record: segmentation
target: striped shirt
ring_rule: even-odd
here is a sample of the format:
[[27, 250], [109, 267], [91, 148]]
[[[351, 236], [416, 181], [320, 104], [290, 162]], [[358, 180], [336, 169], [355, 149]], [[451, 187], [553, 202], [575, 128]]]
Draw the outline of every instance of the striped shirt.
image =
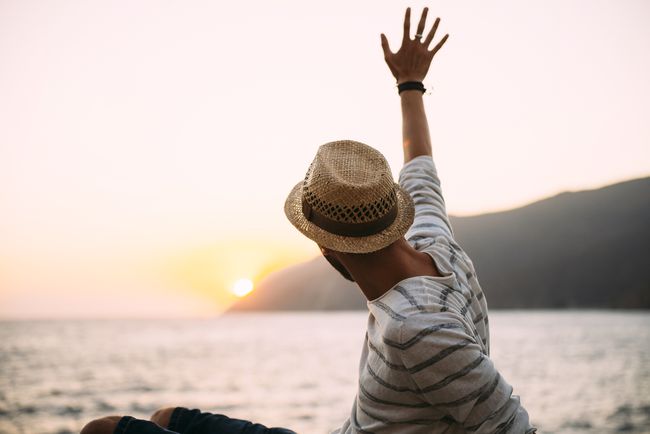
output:
[[446, 211], [434, 163], [430, 156], [420, 156], [405, 164], [400, 174], [399, 183], [411, 196], [415, 204], [415, 220], [406, 237], [413, 248], [431, 255], [442, 277], [421, 276], [408, 278], [400, 282], [380, 297], [368, 302], [369, 314], [366, 336], [361, 356], [358, 391], [349, 418], [335, 434], [361, 433], [366, 434], [398, 433], [402, 434], [463, 433], [533, 433], [527, 414], [511, 387], [499, 373], [489, 358], [490, 343], [487, 304], [470, 259], [455, 241]]

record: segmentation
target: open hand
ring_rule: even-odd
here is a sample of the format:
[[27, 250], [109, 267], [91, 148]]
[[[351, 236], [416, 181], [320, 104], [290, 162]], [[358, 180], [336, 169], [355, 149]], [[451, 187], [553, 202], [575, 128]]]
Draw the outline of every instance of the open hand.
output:
[[428, 12], [428, 8], [424, 8], [419, 22], [417, 28], [415, 39], [411, 39], [410, 34], [410, 8], [406, 8], [404, 23], [404, 31], [401, 48], [395, 53], [391, 51], [385, 34], [381, 33], [381, 42], [384, 53], [385, 60], [392, 73], [396, 79], [398, 84], [409, 81], [423, 81], [427, 73], [434, 56], [447, 40], [450, 34], [446, 34], [430, 51], [428, 47], [431, 45], [441, 18], [436, 18], [432, 28], [423, 41], [421, 40], [424, 32]]

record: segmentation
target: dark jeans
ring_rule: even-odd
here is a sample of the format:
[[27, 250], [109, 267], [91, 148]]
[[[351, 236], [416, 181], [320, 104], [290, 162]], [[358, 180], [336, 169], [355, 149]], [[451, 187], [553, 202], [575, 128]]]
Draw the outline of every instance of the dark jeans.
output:
[[262, 425], [242, 420], [229, 418], [223, 415], [207, 413], [196, 409], [190, 410], [178, 406], [173, 412], [170, 419], [169, 427], [165, 429], [150, 421], [136, 419], [130, 416], [125, 416], [121, 418], [113, 434], [296, 434], [295, 432], [284, 428], [268, 428]]

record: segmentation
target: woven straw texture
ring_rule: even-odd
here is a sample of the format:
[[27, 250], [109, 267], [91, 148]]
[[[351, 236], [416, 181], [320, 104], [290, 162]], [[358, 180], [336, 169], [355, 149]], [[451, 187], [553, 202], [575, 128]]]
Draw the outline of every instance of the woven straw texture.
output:
[[[290, 222], [302, 233], [320, 245], [336, 251], [351, 253], [369, 253], [390, 245], [405, 234], [413, 222], [414, 208], [410, 195], [394, 182], [387, 162], [383, 155], [372, 147], [356, 141], [344, 140], [324, 144], [319, 149], [306, 174], [305, 179], [293, 188], [285, 203], [285, 213]], [[307, 220], [303, 213], [303, 199], [319, 213], [334, 221], [344, 223], [370, 223], [384, 216], [393, 206], [397, 206], [397, 216], [391, 225], [376, 234], [360, 237], [343, 236], [330, 233]]]

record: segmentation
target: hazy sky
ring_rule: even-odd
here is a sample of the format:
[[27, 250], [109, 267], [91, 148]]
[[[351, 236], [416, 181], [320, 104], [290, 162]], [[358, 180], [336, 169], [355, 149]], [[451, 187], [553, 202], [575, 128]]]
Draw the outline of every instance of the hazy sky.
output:
[[650, 174], [650, 3], [646, 1], [448, 1], [431, 3], [326, 1], [230, 2], [206, 1], [0, 1], [0, 317], [208, 315], [232, 301], [227, 289], [238, 278], [256, 279], [273, 270], [315, 254], [315, 248], [290, 226], [281, 211], [287, 193], [302, 177], [319, 144], [346, 137], [366, 142], [386, 154], [396, 177], [401, 164], [399, 99], [381, 52], [379, 34], [385, 31], [394, 50], [399, 43], [404, 7], [411, 5], [416, 17], [424, 4], [442, 18], [439, 37], [450, 32], [449, 40], [435, 58], [426, 84], [432, 91], [426, 98], [436, 159], [450, 213], [465, 215], [510, 208], [565, 190], [590, 188]]

